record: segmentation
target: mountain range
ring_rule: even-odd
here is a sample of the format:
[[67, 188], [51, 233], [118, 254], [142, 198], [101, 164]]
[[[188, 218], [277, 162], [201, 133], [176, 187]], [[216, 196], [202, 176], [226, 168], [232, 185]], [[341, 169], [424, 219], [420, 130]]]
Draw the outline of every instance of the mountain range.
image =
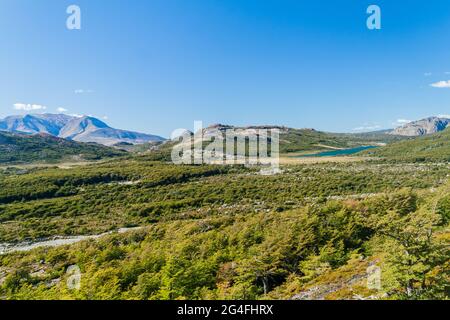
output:
[[[113, 146], [118, 149], [133, 152], [143, 152], [159, 150], [165, 160], [170, 154], [171, 148], [180, 141], [168, 141], [161, 137], [142, 133], [111, 128], [104, 122], [96, 118], [88, 116], [78, 117], [62, 114], [31, 114], [20, 116], [10, 116], [0, 121], [0, 147], [11, 157], [3, 160], [13, 162], [26, 160], [26, 150], [36, 150], [31, 158], [41, 159], [43, 154], [53, 154], [49, 158], [57, 158], [58, 147], [65, 150], [60, 157], [77, 156], [82, 155], [82, 158], [93, 158], [96, 152], [101, 157], [117, 156], [111, 150], [95, 149], [92, 145], [88, 146], [84, 143], [94, 143], [98, 145]], [[443, 144], [445, 148], [449, 144], [445, 140], [448, 136], [448, 131], [450, 119], [446, 117], [431, 117], [412, 122], [396, 129], [358, 134], [330, 133], [318, 131], [311, 129], [298, 129], [276, 126], [262, 126], [238, 127], [216, 124], [202, 130], [205, 138], [210, 137], [215, 130], [223, 131], [227, 129], [240, 129], [244, 135], [254, 133], [255, 129], [274, 128], [280, 129], [280, 152], [285, 154], [301, 152], [351, 148], [360, 146], [373, 145], [382, 146], [388, 144], [400, 148], [398, 154], [403, 154], [405, 150], [414, 146], [407, 143], [395, 145], [395, 142], [412, 139], [416, 137], [429, 136], [431, 140], [423, 140], [423, 146], [428, 146], [434, 142]], [[445, 131], [447, 135], [441, 136], [434, 135]], [[36, 158], [39, 150], [46, 151]], [[63, 141], [73, 142], [78, 144], [68, 144]], [[448, 154], [439, 150], [438, 154]], [[436, 137], [441, 138], [435, 142]], [[386, 149], [382, 147], [379, 152]], [[422, 143], [418, 141], [420, 147]]]
[[108, 146], [113, 146], [120, 143], [137, 144], [142, 144], [150, 142], [160, 142], [166, 140], [159, 136], [112, 128], [102, 121], [96, 118], [88, 116], [77, 117], [63, 114], [28, 114], [24, 115], [9, 116], [0, 121], [0, 131], [4, 131], [12, 133], [29, 134], [45, 134], [69, 140], [80, 142], [92, 142]]

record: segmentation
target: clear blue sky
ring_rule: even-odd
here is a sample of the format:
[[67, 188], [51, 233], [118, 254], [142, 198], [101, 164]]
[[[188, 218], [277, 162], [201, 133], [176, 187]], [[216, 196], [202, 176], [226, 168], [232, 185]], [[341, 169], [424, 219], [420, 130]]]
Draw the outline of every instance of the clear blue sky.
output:
[[[0, 117], [20, 113], [12, 106], [17, 103], [42, 105], [47, 107], [46, 112], [56, 112], [57, 107], [67, 109], [67, 113], [106, 116], [111, 126], [168, 136], [174, 128], [192, 128], [194, 120], [202, 120], [205, 124], [222, 123], [239, 125], [256, 124], [281, 124], [293, 127], [307, 127], [336, 132], [350, 132], [356, 128], [388, 128], [399, 119], [414, 120], [427, 115], [450, 114], [450, 88], [434, 88], [429, 84], [450, 80], [450, 0], [400, 0], [390, 1], [372, 0], [291, 0], [107, 0], [1, 0], [0, 5]], [[382, 31], [371, 31], [366, 28], [366, 10], [369, 4], [378, 4], [382, 10]], [[80, 5], [82, 12], [82, 31], [66, 30], [66, 7], [71, 4]]]

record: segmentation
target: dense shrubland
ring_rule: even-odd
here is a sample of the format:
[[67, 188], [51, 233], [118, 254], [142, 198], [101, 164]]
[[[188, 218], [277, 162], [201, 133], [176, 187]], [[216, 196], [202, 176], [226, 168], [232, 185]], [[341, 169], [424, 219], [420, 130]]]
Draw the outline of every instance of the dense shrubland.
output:
[[130, 160], [124, 160], [63, 170], [56, 168], [34, 169], [27, 173], [12, 171], [0, 177], [0, 241], [18, 241], [59, 235], [94, 234], [125, 226], [143, 225], [162, 221], [204, 217], [220, 214], [234, 215], [252, 212], [274, 211], [281, 212], [330, 198], [342, 198], [361, 195], [366, 196], [405, 187], [421, 189], [439, 186], [446, 178], [448, 167], [439, 165], [399, 166], [374, 163], [352, 164], [334, 164], [291, 166], [285, 167], [283, 175], [261, 176], [257, 169], [241, 167], [211, 166], [178, 166], [150, 161], [143, 157]]
[[[178, 166], [156, 161], [147, 155], [124, 159], [68, 169], [49, 168], [17, 169], [12, 168], [0, 171], [0, 243], [61, 236], [98, 234], [123, 227], [142, 226], [142, 229], [123, 234], [114, 234], [66, 247], [37, 249], [27, 252], [0, 255], [0, 298], [17, 299], [215, 299], [362, 298], [441, 299], [449, 297], [449, 238], [450, 203], [449, 166], [444, 163], [412, 164], [397, 164], [374, 161], [367, 162], [285, 166], [281, 175], [261, 176], [258, 169], [235, 166]], [[73, 292], [66, 287], [67, 267], [78, 264], [82, 272], [81, 290]], [[366, 268], [377, 264], [382, 270], [382, 289], [376, 290], [367, 288]]]
[[[215, 216], [206, 218], [161, 222], [127, 234], [112, 235], [98, 241], [83, 242], [67, 248], [39, 249], [29, 253], [16, 253], [0, 257], [0, 271], [9, 273], [2, 281], [1, 296], [17, 299], [227, 299], [290, 298], [313, 287], [330, 286], [339, 281], [345, 283], [347, 277], [358, 277], [371, 262], [380, 265], [383, 274], [381, 291], [366, 289], [363, 280], [353, 285], [350, 290], [345, 286], [327, 293], [323, 298], [344, 298], [367, 297], [417, 299], [448, 298], [449, 228], [442, 218], [448, 215], [450, 208], [445, 197], [448, 189], [418, 195], [409, 188], [397, 192], [362, 200], [332, 200], [282, 212], [273, 211], [233, 216]], [[82, 270], [81, 290], [73, 292], [67, 289], [65, 272], [68, 266], [77, 264]], [[434, 210], [436, 203], [440, 203], [439, 211]]]

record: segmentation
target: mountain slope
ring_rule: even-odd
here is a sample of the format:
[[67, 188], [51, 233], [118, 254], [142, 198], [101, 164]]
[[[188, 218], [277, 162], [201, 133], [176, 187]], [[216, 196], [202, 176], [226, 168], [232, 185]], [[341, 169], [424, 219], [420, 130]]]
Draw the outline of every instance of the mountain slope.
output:
[[68, 122], [61, 130], [58, 135], [59, 137], [67, 139], [74, 140], [78, 136], [84, 134], [88, 134], [100, 129], [107, 128], [109, 127], [103, 122], [95, 118], [91, 117], [82, 117], [80, 118], [75, 118]]
[[11, 132], [15, 132], [32, 134], [41, 133], [51, 134], [52, 135], [57, 136], [62, 128], [74, 118], [63, 114], [32, 114], [34, 115], [16, 116], [11, 116], [4, 119], [0, 121], [0, 130]]
[[59, 135], [60, 137], [81, 142], [93, 142], [109, 146], [112, 146], [119, 143], [142, 144], [147, 142], [164, 141], [162, 137], [135, 132], [111, 128], [103, 122], [93, 117], [83, 117], [74, 119], [67, 124], [61, 131]]
[[440, 132], [446, 129], [450, 124], [450, 119], [442, 117], [430, 117], [428, 118], [412, 122], [409, 123], [392, 131], [391, 134], [403, 136], [410, 136], [412, 137], [417, 136], [421, 136], [435, 133]]
[[141, 144], [148, 142], [163, 141], [166, 139], [158, 136], [111, 128], [105, 123], [93, 117], [84, 116], [82, 117], [76, 117], [60, 114], [32, 114], [34, 115], [16, 116], [11, 116], [0, 121], [0, 130], [9, 132], [30, 134], [43, 133], [70, 140], [82, 142], [93, 142], [105, 145], [110, 146], [120, 143]]
[[444, 131], [410, 140], [394, 143], [381, 148], [366, 151], [362, 154], [390, 159], [416, 161], [450, 161], [450, 128], [448, 128]]
[[0, 132], [0, 164], [13, 163], [50, 162], [55, 162], [63, 160], [95, 160], [108, 157], [115, 157], [125, 155], [126, 152], [95, 144], [89, 144], [70, 141], [45, 134], [31, 135], [19, 134]]

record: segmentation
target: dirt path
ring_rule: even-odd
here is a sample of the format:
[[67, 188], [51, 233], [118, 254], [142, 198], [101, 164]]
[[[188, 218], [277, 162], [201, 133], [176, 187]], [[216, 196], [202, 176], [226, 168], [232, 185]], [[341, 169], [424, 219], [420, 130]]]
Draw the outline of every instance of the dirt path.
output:
[[[18, 243], [0, 243], [0, 255], [7, 254], [13, 252], [23, 252], [30, 251], [37, 248], [46, 247], [56, 247], [73, 244], [79, 242], [92, 239], [97, 239], [115, 233], [113, 232], [103, 233], [103, 234], [87, 236], [60, 237], [38, 241], [30, 241]], [[135, 228], [123, 228], [116, 231], [120, 234], [142, 229], [142, 227], [137, 227]]]

